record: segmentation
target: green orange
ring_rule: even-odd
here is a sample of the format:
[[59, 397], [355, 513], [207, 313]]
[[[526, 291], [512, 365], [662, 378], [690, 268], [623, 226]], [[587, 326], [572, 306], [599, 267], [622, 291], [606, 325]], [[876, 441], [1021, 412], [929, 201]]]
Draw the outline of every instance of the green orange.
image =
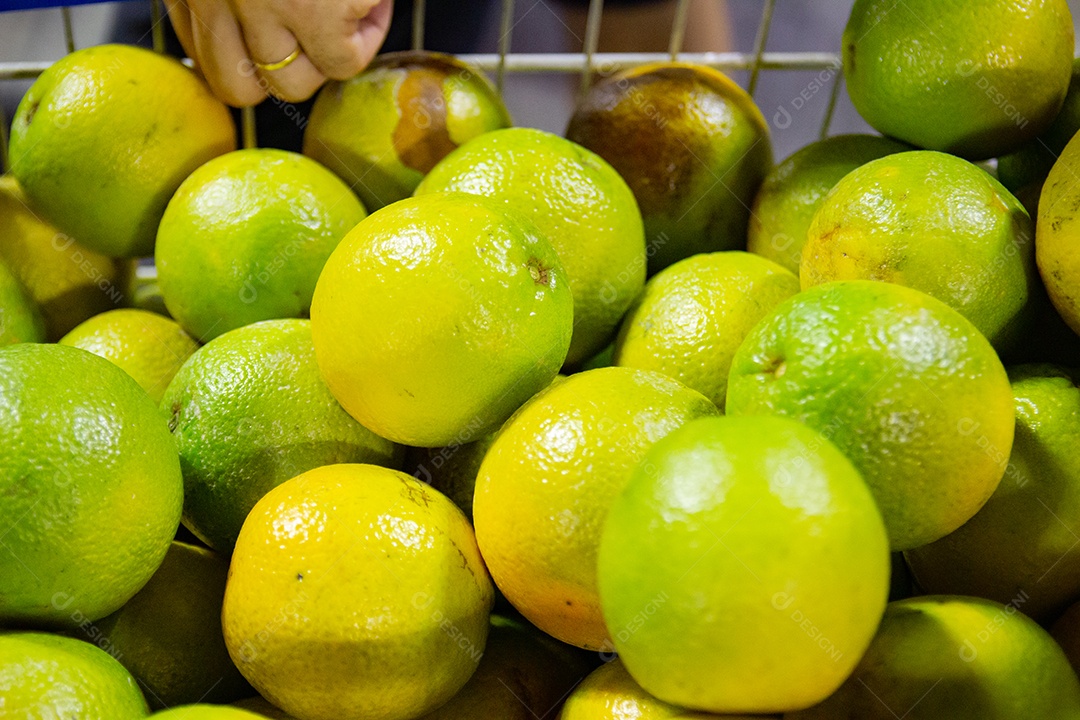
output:
[[910, 148], [900, 143], [880, 136], [851, 134], [836, 136], [808, 144], [774, 167], [765, 178], [754, 199], [748, 230], [747, 250], [774, 261], [797, 274], [803, 247], [814, 214], [829, 190], [848, 173], [869, 161]]
[[643, 215], [649, 274], [696, 253], [745, 248], [750, 205], [773, 160], [767, 124], [750, 96], [724, 74], [708, 67], [678, 62], [652, 63], [612, 74], [596, 82], [576, 107], [565, 135], [609, 161], [633, 190]]
[[176, 448], [154, 403], [130, 376], [110, 362], [88, 352], [66, 346], [25, 343], [0, 349], [0, 446], [6, 449], [0, 456], [0, 533], [3, 537], [3, 551], [0, 555], [0, 621], [71, 627], [100, 618], [118, 609], [148, 581], [163, 559], [179, 523], [183, 490]]
[[1069, 84], [1074, 47], [1073, 21], [1066, 0], [1037, 0], [1021, 3], [1010, 0], [856, 0], [843, 35], [843, 65], [845, 85], [856, 109], [877, 131], [917, 146], [979, 160], [1012, 152], [1048, 128], [1060, 109]]
[[288, 713], [307, 720], [403, 720], [420, 717], [449, 701], [476, 671], [485, 647], [494, 592], [468, 521], [447, 498], [404, 473], [371, 465], [343, 464], [320, 467], [276, 487], [256, 505], [241, 532], [232, 559], [222, 615], [226, 645], [242, 673], [263, 696]]
[[1006, 469], [1014, 428], [1012, 391], [1005, 371], [991, 345], [967, 319], [936, 299], [912, 289], [888, 283], [868, 281], [843, 281], [810, 288], [781, 304], [752, 331], [734, 357], [728, 384], [727, 411], [731, 415], [780, 414], [802, 421], [822, 433], [853, 461], [870, 487], [883, 514], [894, 550], [910, 549], [937, 540], [968, 521], [994, 492]]
[[6, 717], [38, 719], [69, 717], [85, 720], [134, 720], [148, 715], [147, 707], [137, 682], [109, 653], [81, 640], [43, 633], [27, 632], [0, 632], [0, 709]]
[[615, 365], [662, 372], [702, 393], [720, 408], [724, 407], [730, 364], [736, 350], [753, 326], [778, 304], [799, 291], [798, 277], [770, 260], [740, 250], [695, 255], [666, 268], [649, 280], [644, 290], [624, 319], [615, 346], [613, 360]]
[[644, 689], [664, 702], [713, 713], [772, 713], [801, 708], [823, 700], [842, 684], [870, 643], [887, 601], [890, 561], [886, 529], [870, 491], [852, 464], [826, 437], [787, 417], [743, 417], [700, 418], [671, 433], [649, 448], [608, 513], [599, 547], [598, 574], [602, 613], [621, 661]]
[[42, 73], [22, 98], [11, 125], [10, 166], [34, 208], [59, 229], [94, 251], [119, 258], [151, 255], [158, 226], [170, 198], [190, 172], [211, 159], [236, 148], [235, 127], [226, 106], [213, 95], [203, 79], [176, 59], [133, 46], [99, 45], [69, 53]]
[[185, 486], [184, 523], [204, 542], [224, 553], [230, 552], [246, 516], [259, 499], [277, 485], [311, 468], [339, 462], [360, 462], [396, 466], [402, 454], [394, 444], [361, 426], [338, 405], [318, 372], [309, 320], [269, 320], [227, 332], [199, 349], [180, 369], [162, 397], [161, 406], [179, 451]]
[[0, 260], [0, 346], [23, 342], [43, 342], [45, 338], [45, 329], [43, 320], [37, 308], [15, 275]]
[[159, 401], [169, 383], [184, 362], [200, 346], [175, 321], [152, 312], [136, 309], [118, 309], [99, 314], [83, 322], [58, 341], [62, 344], [80, 348], [110, 360], [131, 375], [155, 402]]
[[299, 154], [273, 149], [248, 149], [230, 153], [205, 164], [187, 178], [168, 205], [158, 231], [156, 259], [160, 291], [171, 315], [192, 335], [204, 342], [230, 330], [261, 320], [307, 316], [320, 270], [339, 242], [367, 213], [347, 186], [321, 164]]
[[551, 386], [530, 400], [505, 423], [485, 457], [476, 481], [473, 512], [478, 542], [497, 586], [518, 611], [543, 631], [564, 642], [595, 651], [610, 646], [609, 635], [602, 616], [596, 582], [596, 553], [606, 512], [629, 479], [632, 468], [653, 443], [690, 420], [719, 413], [706, 397], [659, 373], [616, 367], [581, 372]]
[[364, 72], [345, 82], [331, 81], [319, 93], [304, 132], [304, 153], [332, 169], [362, 198], [366, 207], [373, 211], [410, 195], [426, 173], [451, 151], [482, 133], [510, 126], [511, 120], [501, 98], [484, 74], [452, 56], [442, 53], [414, 51], [381, 54]]
[[956, 156], [930, 151], [911, 151], [891, 155], [866, 163], [842, 178], [823, 200], [812, 221], [802, 253], [800, 275], [803, 288], [837, 280], [879, 280], [913, 287], [941, 300], [967, 318], [999, 349], [1011, 347], [1030, 320], [1033, 296], [1037, 294], [1034, 260], [1034, 226], [1022, 204], [986, 171]]
[[573, 327], [573, 298], [558, 253], [531, 221], [495, 200], [462, 193], [439, 193], [407, 199], [376, 212], [352, 230], [330, 257], [318, 281], [312, 305], [312, 329], [319, 367], [334, 397], [359, 423], [382, 436], [407, 445], [434, 447], [470, 442], [494, 430], [524, 401], [551, 382], [565, 359]]

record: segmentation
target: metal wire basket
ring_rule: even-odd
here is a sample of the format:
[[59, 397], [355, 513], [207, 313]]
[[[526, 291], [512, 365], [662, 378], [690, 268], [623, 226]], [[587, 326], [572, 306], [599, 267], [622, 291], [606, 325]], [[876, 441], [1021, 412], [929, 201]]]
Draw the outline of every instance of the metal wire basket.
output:
[[[501, 93], [508, 73], [559, 73], [579, 76], [582, 90], [587, 89], [596, 71], [610, 72], [614, 68], [627, 68], [668, 59], [701, 64], [727, 71], [744, 71], [748, 73], [747, 90], [753, 97], [762, 71], [784, 70], [808, 71], [827, 70], [828, 100], [819, 133], [822, 138], [828, 135], [841, 85], [842, 71], [839, 54], [829, 52], [774, 52], [765, 50], [777, 0], [763, 0], [753, 48], [750, 52], [682, 52], [691, 0], [678, 0], [670, 33], [667, 52], [637, 52], [603, 53], [597, 51], [604, 12], [604, 0], [590, 0], [582, 49], [578, 52], [525, 53], [512, 51], [516, 0], [501, 0], [498, 51], [494, 53], [460, 54], [462, 60], [492, 75]], [[63, 4], [47, 0], [9, 0], [5, 9], [38, 9], [59, 7], [67, 51], [72, 52], [77, 48], [70, 5], [91, 4], [101, 0], [71, 0]], [[51, 62], [14, 61], [0, 63], [0, 81], [35, 79]], [[412, 47], [416, 49], [424, 49], [426, 0], [413, 0]], [[164, 13], [161, 0], [148, 0], [151, 8], [153, 48], [159, 52], [164, 52], [165, 42], [163, 25]], [[254, 113], [249, 109], [243, 113], [242, 133], [244, 146], [255, 145]], [[7, 167], [7, 130], [5, 118], [0, 117], [0, 163]]]

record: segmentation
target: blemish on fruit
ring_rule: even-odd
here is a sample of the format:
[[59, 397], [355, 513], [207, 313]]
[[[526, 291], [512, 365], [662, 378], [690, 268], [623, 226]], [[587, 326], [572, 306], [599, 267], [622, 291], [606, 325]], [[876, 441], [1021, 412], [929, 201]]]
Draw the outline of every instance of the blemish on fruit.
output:
[[541, 285], [548, 285], [550, 278], [550, 268], [546, 267], [538, 258], [531, 258], [527, 263], [530, 275], [536, 284]]
[[171, 407], [171, 412], [168, 427], [170, 432], [175, 432], [178, 425], [179, 416], [181, 409], [181, 404], [175, 401]]

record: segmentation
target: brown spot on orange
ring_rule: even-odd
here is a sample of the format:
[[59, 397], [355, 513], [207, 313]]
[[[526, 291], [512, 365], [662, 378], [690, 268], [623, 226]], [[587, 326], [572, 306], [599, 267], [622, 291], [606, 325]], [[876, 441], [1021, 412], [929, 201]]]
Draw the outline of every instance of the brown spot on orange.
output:
[[411, 67], [406, 70], [398, 90], [396, 99], [400, 116], [392, 136], [393, 145], [401, 162], [408, 167], [422, 173], [428, 173], [434, 165], [457, 147], [450, 137], [446, 125], [447, 108], [443, 93], [443, 83], [448, 75], [444, 70], [424, 67]]
[[178, 425], [180, 410], [181, 412], [181, 404], [175, 401], [171, 407], [171, 412], [168, 427], [170, 432], [175, 432]]
[[537, 258], [532, 258], [526, 263], [532, 278], [537, 285], [548, 285], [550, 278], [550, 268], [546, 266]]

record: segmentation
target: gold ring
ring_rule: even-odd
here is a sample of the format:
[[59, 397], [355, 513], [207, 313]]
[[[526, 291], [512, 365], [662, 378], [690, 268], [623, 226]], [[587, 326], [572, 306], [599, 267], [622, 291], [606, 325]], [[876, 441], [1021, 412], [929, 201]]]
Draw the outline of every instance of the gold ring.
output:
[[252, 61], [253, 66], [263, 71], [274, 71], [282, 69], [286, 67], [296, 60], [301, 55], [301, 49], [298, 45], [289, 55], [280, 61], [269, 63], [261, 63]]

